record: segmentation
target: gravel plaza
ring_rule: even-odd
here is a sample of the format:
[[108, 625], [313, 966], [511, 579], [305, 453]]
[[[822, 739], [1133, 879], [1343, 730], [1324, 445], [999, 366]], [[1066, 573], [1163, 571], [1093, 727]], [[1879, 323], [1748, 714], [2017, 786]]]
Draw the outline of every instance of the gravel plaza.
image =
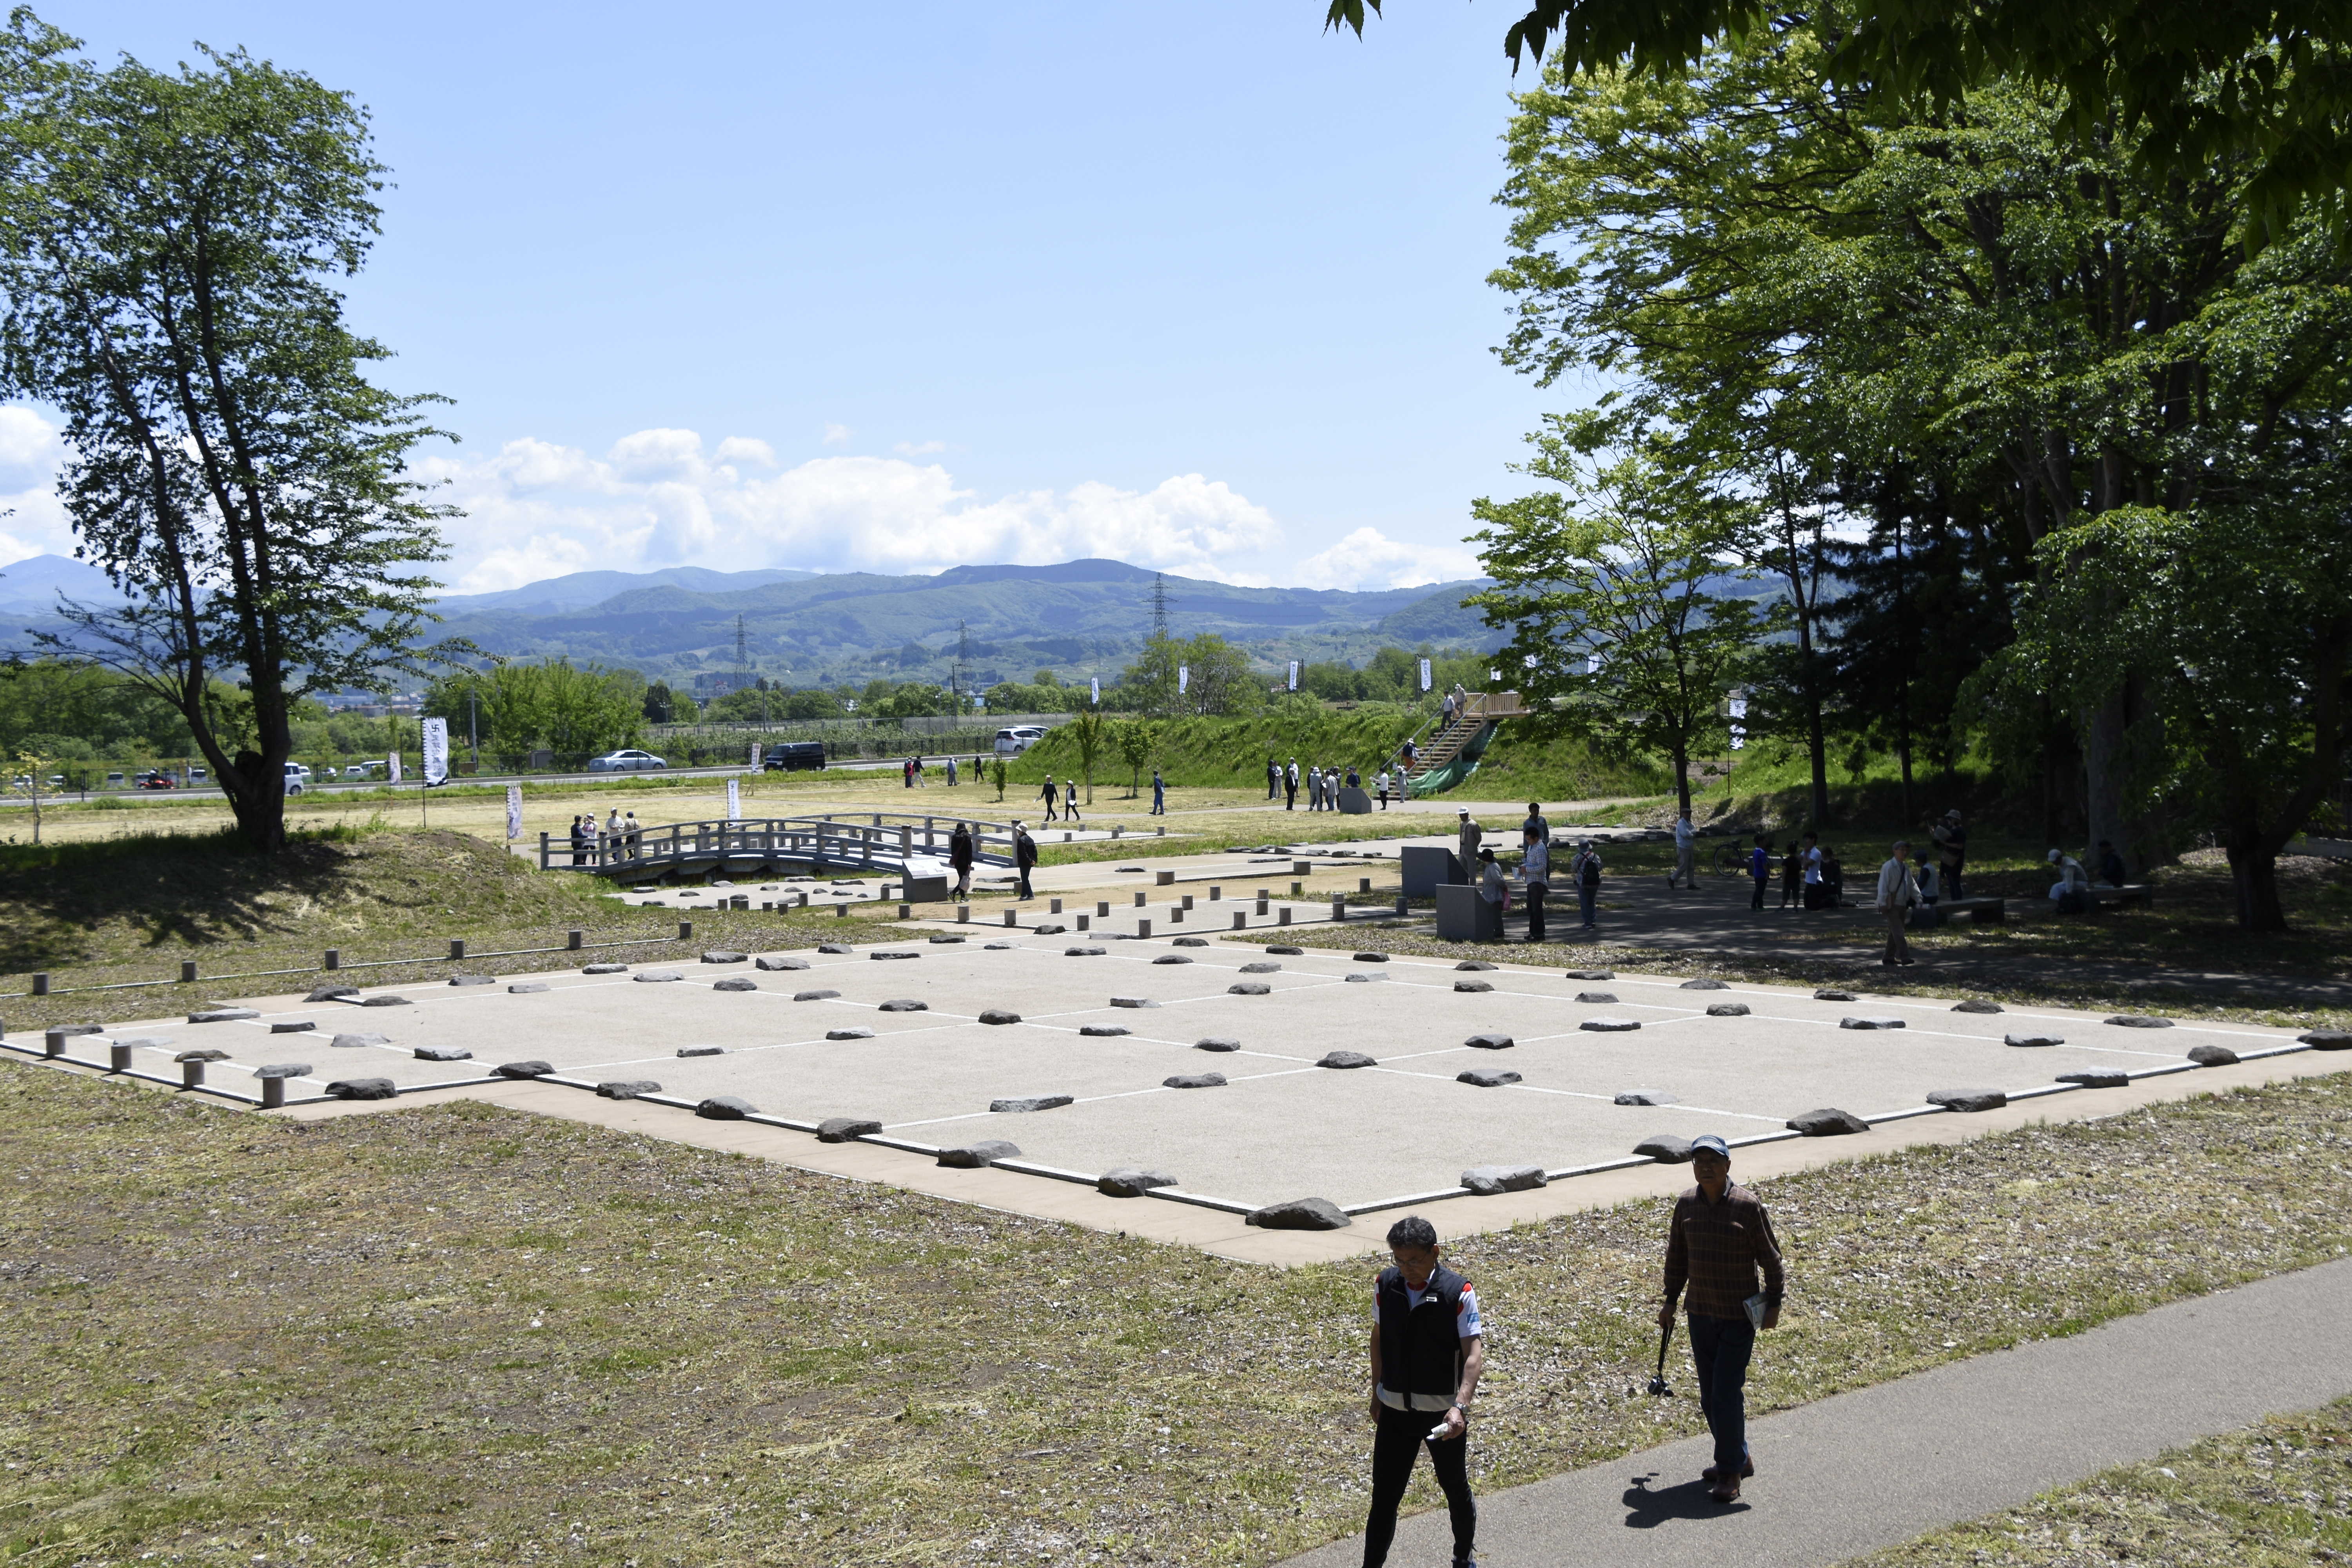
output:
[[1646, 1163], [1636, 1144], [1714, 1131], [1736, 1144], [1792, 1140], [1789, 1119], [1831, 1107], [1873, 1123], [1954, 1114], [1930, 1097], [1996, 1094], [2011, 1102], [2063, 1094], [2074, 1116], [2107, 1089], [2062, 1081], [2066, 1074], [2194, 1074], [2216, 1047], [2245, 1060], [2309, 1049], [2286, 1030], [2189, 1021], [2160, 1027], [2046, 1007], [1959, 1013], [1949, 1000], [1817, 997], [1811, 991], [1657, 977], [1569, 978], [1559, 971], [1264, 947], [1194, 937], [1137, 939], [971, 926], [928, 941], [642, 966], [359, 991], [339, 999], [253, 998], [219, 1021], [116, 1023], [47, 1043], [68, 1058], [103, 1064], [110, 1046], [136, 1074], [180, 1083], [189, 1049], [225, 1052], [204, 1068], [208, 1089], [258, 1099], [262, 1067], [306, 1068], [283, 1079], [289, 1106], [327, 1095], [330, 1085], [383, 1079], [402, 1093], [489, 1082], [502, 1064], [546, 1064], [537, 1082], [641, 1100], [680, 1118], [722, 1096], [744, 1120], [808, 1133], [835, 1117], [880, 1123], [866, 1141], [920, 1155], [998, 1139], [1019, 1146], [1010, 1170], [1054, 1185], [1132, 1166], [1174, 1179], [1151, 1195], [1237, 1213], [1308, 1196], [1359, 1213], [1465, 1194], [1465, 1172], [1538, 1168], [1549, 1182]]

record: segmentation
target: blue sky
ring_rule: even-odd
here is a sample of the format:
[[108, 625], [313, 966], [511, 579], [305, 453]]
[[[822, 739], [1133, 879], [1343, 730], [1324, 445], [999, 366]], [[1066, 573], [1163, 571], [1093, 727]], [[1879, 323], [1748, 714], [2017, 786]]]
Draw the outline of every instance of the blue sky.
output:
[[[1508, 110], [1507, 4], [1398, 0], [1362, 40], [1321, 32], [1321, 0], [1158, 5], [373, 5], [54, 0], [38, 9], [103, 58], [126, 50], [153, 64], [190, 58], [194, 38], [302, 68], [368, 103], [392, 178], [382, 244], [350, 293], [353, 322], [397, 350], [387, 381], [454, 397], [446, 421], [464, 441], [429, 458], [470, 515], [452, 531], [451, 585], [489, 590], [570, 570], [680, 564], [925, 572], [964, 562], [1109, 556], [1233, 580], [1370, 588], [1466, 574], [1469, 500], [1513, 489], [1521, 434], [1570, 394], [1540, 393], [1495, 363], [1507, 302], [1483, 279], [1504, 257], [1499, 135]], [[0, 419], [0, 487], [21, 491], [3, 544], [9, 557], [70, 544], [42, 477], [55, 452], [32, 413]]]

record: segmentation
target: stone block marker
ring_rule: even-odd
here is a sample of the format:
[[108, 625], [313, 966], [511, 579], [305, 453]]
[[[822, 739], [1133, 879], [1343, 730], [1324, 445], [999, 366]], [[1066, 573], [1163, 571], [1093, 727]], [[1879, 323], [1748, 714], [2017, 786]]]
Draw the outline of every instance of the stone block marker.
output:
[[1129, 1036], [1131, 1032], [1128, 1026], [1110, 1024], [1087, 1024], [1080, 1026], [1078, 1033], [1083, 1037], [1116, 1037]]
[[2006, 1034], [2003, 1038], [2004, 1045], [2013, 1047], [2027, 1048], [2053, 1047], [2063, 1046], [2065, 1042], [2063, 1037], [2048, 1034]]
[[1608, 992], [1584, 991], [1577, 994], [1574, 999], [1577, 1003], [1583, 1005], [1617, 1005], [1620, 999], [1615, 994]]
[[1101, 1174], [1097, 1181], [1097, 1190], [1107, 1195], [1124, 1198], [1139, 1197], [1153, 1188], [1179, 1185], [1177, 1179], [1168, 1173], [1134, 1167], [1117, 1167]]
[[1195, 961], [1188, 955], [1172, 953], [1157, 956], [1151, 961], [1154, 964], [1164, 965], [1190, 964]]
[[794, 956], [764, 955], [755, 959], [755, 966], [761, 971], [781, 972], [807, 970], [810, 966], [808, 960]]
[[1349, 973], [1344, 976], [1345, 982], [1357, 983], [1386, 981], [1390, 975], [1381, 971]]
[[941, 1148], [937, 1153], [936, 1162], [939, 1166], [966, 1169], [984, 1168], [998, 1160], [1019, 1158], [1023, 1152], [1016, 1144], [1002, 1140], [982, 1140], [967, 1145]]
[[1228, 986], [1227, 994], [1236, 995], [1265, 995], [1270, 994], [1271, 987], [1264, 982], [1235, 982]]
[[870, 960], [876, 961], [914, 960], [922, 956], [919, 952], [892, 950], [873, 952], [869, 955]]
[[190, 1013], [187, 1016], [188, 1024], [199, 1024], [257, 1019], [261, 1016], [257, 1009], [236, 1007], [219, 1007]]
[[626, 963], [597, 963], [583, 966], [581, 973], [590, 975], [604, 975], [627, 973], [629, 967]]
[[1163, 1080], [1162, 1087], [1178, 1089], [1207, 1089], [1227, 1086], [1228, 1081], [1223, 1074], [1213, 1072], [1172, 1075]]
[[1109, 1004], [1112, 1007], [1131, 1009], [1156, 1008], [1160, 1005], [1156, 1001], [1144, 997], [1114, 996], [1109, 999]]
[[551, 988], [546, 983], [541, 982], [510, 983], [506, 988], [509, 994], [536, 994], [548, 992]]
[[364, 1007], [387, 1007], [411, 1005], [409, 999], [396, 994], [381, 994], [365, 997], [358, 1005]]
[[1022, 1020], [1022, 1016], [1007, 1009], [991, 1007], [982, 1009], [979, 1016], [979, 1022], [984, 1025], [1000, 1026], [1019, 1024]]
[[719, 1121], [739, 1121], [756, 1113], [756, 1107], [739, 1097], [731, 1095], [708, 1097], [698, 1103], [695, 1113], [698, 1118]]
[[1581, 981], [1613, 981], [1616, 977], [1613, 970], [1601, 969], [1571, 969], [1564, 972], [1564, 978]]
[[879, 1005], [877, 1011], [888, 1013], [898, 1013], [929, 1011], [928, 1003], [919, 999], [906, 998], [888, 999]]
[[2236, 1064], [2240, 1059], [2236, 1052], [2229, 1047], [2218, 1045], [2207, 1044], [2195, 1047], [2188, 1053], [2189, 1058], [2202, 1067], [2220, 1067]]
[[414, 1048], [415, 1059], [433, 1061], [456, 1061], [471, 1059], [471, 1050], [463, 1047], [448, 1046], [423, 1046]]
[[1853, 1002], [1859, 999], [1856, 994], [1847, 990], [1827, 987], [1816, 989], [1812, 994], [1814, 1000], [1838, 1002]]
[[257, 1068], [254, 1077], [262, 1079], [297, 1079], [309, 1076], [313, 1070], [311, 1064], [290, 1063], [265, 1065]]
[[1207, 939], [1190, 936], [1173, 938], [1174, 945], [1179, 947], [1200, 948], [1209, 946]]
[[700, 962], [705, 964], [734, 964], [748, 962], [748, 954], [738, 952], [714, 950], [703, 952], [700, 956]]
[[1956, 1112], [1979, 1112], [2003, 1108], [2009, 1100], [2003, 1091], [1990, 1089], [1934, 1090], [1926, 1097], [1927, 1102]]
[[821, 988], [801, 991], [794, 994], [793, 1000], [797, 1002], [805, 1002], [837, 998], [840, 994], [837, 989]]
[[1351, 1050], [1339, 1049], [1328, 1052], [1317, 1061], [1317, 1067], [1339, 1069], [1361, 1068], [1377, 1065], [1376, 1058], [1363, 1053]]
[[1631, 1152], [1635, 1155], [1649, 1158], [1661, 1163], [1685, 1163], [1692, 1158], [1691, 1144], [1688, 1139], [1670, 1134], [1657, 1134], [1644, 1139], [1636, 1144]]
[[383, 1078], [364, 1078], [330, 1082], [324, 1090], [329, 1098], [353, 1100], [388, 1100], [394, 1097], [396, 1090], [391, 1079]]
[[1485, 961], [1466, 960], [1458, 963], [1454, 967], [1457, 972], [1476, 973], [1496, 971], [1496, 965]]
[[868, 1118], [835, 1117], [822, 1121], [816, 1131], [819, 1142], [836, 1144], [853, 1141], [866, 1135], [881, 1133], [884, 1125], [877, 1120]]
[[310, 1032], [315, 1030], [317, 1026], [313, 1021], [300, 1021], [299, 1022], [275, 1022], [270, 1025], [269, 1031], [272, 1035]]
[[1245, 1224], [1267, 1229], [1310, 1230], [1330, 1230], [1349, 1226], [1353, 1220], [1333, 1202], [1320, 1197], [1305, 1197], [1270, 1205], [1254, 1211], [1246, 1218]]
[[174, 1056], [173, 1060], [180, 1063], [227, 1060], [230, 1053], [215, 1048], [197, 1048], [181, 1051]]
[[1751, 1013], [1748, 1004], [1737, 1002], [1721, 1002], [1708, 1005], [1705, 1012], [1707, 1016], [1722, 1017], [1747, 1016]]
[[303, 998], [306, 1004], [318, 1004], [359, 996], [358, 987], [348, 985], [329, 984], [315, 987]]
[[1517, 1071], [1492, 1067], [1479, 1067], [1467, 1069], [1456, 1075], [1456, 1081], [1482, 1088], [1497, 1088], [1522, 1081], [1522, 1075]]
[[2352, 1048], [2352, 1032], [2335, 1030], [2317, 1030], [2305, 1033], [2297, 1037], [2298, 1041], [2316, 1050], [2332, 1051]]
[[726, 1054], [726, 1048], [717, 1045], [696, 1045], [677, 1047], [676, 1054], [679, 1058], [708, 1057]]
[[1638, 1020], [1604, 1016], [1583, 1020], [1579, 1026], [1581, 1032], [1631, 1032], [1638, 1030], [1643, 1026]]
[[1305, 949], [1291, 945], [1269, 945], [1265, 950], [1269, 955], [1286, 956], [1303, 956]]
[[496, 976], [484, 974], [482, 975], [459, 975], [451, 977], [446, 983], [449, 986], [464, 986], [488, 985], [496, 983]]
[[932, 933], [927, 940], [930, 944], [937, 945], [964, 943], [968, 939], [961, 934], [947, 933]]
[[1100, 946], [1072, 946], [1065, 950], [1065, 956], [1079, 957], [1089, 956], [1104, 956], [1107, 950]]
[[841, 1041], [876, 1038], [875, 1031], [868, 1027], [853, 1026], [828, 1030], [825, 1037], [828, 1041]]
[[655, 1080], [609, 1080], [596, 1085], [595, 1092], [601, 1097], [620, 1100], [635, 1099], [643, 1095], [659, 1093], [662, 1086]]
[[1682, 982], [1678, 989], [1709, 991], [1729, 989], [1728, 984], [1721, 980], [1703, 977]]
[[1502, 1193], [1534, 1190], [1548, 1185], [1548, 1178], [1542, 1167], [1535, 1164], [1498, 1165], [1487, 1164], [1463, 1171], [1459, 1184], [1476, 1195], [1492, 1195]]
[[2059, 1074], [2056, 1081], [2076, 1084], [2085, 1089], [2122, 1088], [2128, 1087], [2131, 1081], [2128, 1073], [2121, 1069], [2081, 1069]]
[[1354, 962], [1372, 963], [1385, 963], [1390, 962], [1390, 955], [1384, 952], [1360, 952], [1352, 954]]
[[716, 981], [711, 987], [714, 992], [726, 993], [757, 992], [759, 987], [756, 982], [748, 976], [732, 976]]
[[1787, 1121], [1785, 1126], [1805, 1137], [1818, 1137], [1858, 1134], [1870, 1131], [1870, 1122], [1853, 1113], [1835, 1108], [1822, 1108], [1802, 1113]]
[[1479, 994], [1491, 993], [1494, 989], [1492, 983], [1482, 980], [1458, 980], [1454, 983], [1453, 988], [1455, 993]]
[[1950, 1010], [1955, 1013], [1982, 1015], [1997, 1015], [2005, 1011], [2000, 1004], [1979, 998], [1969, 998], [1954, 1005]]
[[632, 982], [656, 984], [677, 982], [684, 980], [682, 973], [673, 971], [641, 971], [631, 974]]
[[1637, 1089], [1619, 1092], [1613, 1096], [1613, 1103], [1620, 1106], [1646, 1107], [1668, 1106], [1681, 1103], [1677, 1097], [1664, 1091], [1650, 1089]]
[[817, 951], [820, 954], [834, 955], [854, 955], [856, 949], [846, 943], [834, 942], [819, 943]]
[[552, 1073], [554, 1069], [551, 1064], [542, 1060], [532, 1059], [502, 1064], [491, 1069], [498, 1076], [514, 1079], [530, 1079]]
[[2145, 1016], [2121, 1015], [2108, 1017], [2104, 1021], [2110, 1026], [2134, 1028], [2153, 1029], [2170, 1028], [2174, 1026], [2173, 1021], [2165, 1018]]
[[992, 1113], [1024, 1113], [1040, 1111], [1069, 1105], [1074, 1102], [1074, 1097], [1066, 1094], [1047, 1094], [1001, 1098], [991, 1101], [989, 1109]]
[[1238, 972], [1244, 974], [1256, 974], [1278, 973], [1283, 967], [1280, 963], [1272, 962], [1254, 962], [1242, 965]]
[[1839, 1028], [1852, 1030], [1885, 1030], [1906, 1028], [1906, 1021], [1900, 1017], [1848, 1016], [1841, 1018]]
[[364, 1048], [388, 1046], [392, 1043], [386, 1036], [372, 1033], [338, 1033], [332, 1037], [330, 1048]]
[[1193, 1048], [1214, 1053], [1238, 1052], [1241, 1048], [1241, 1043], [1237, 1038], [1223, 1037], [1208, 1037], [1196, 1041]]
[[1512, 1048], [1517, 1045], [1513, 1036], [1497, 1032], [1483, 1032], [1467, 1037], [1463, 1044], [1469, 1048], [1486, 1050], [1497, 1050]]

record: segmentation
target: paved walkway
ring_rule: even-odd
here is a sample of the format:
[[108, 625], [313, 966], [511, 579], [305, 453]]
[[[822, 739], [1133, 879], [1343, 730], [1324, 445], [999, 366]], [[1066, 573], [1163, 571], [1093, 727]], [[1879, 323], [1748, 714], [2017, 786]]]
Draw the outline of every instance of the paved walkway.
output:
[[[2001, 1509], [2110, 1467], [2251, 1423], [2266, 1414], [2310, 1408], [2352, 1391], [2352, 1338], [2336, 1327], [2352, 1279], [2352, 1261], [2340, 1261], [2127, 1318], [2084, 1334], [1978, 1357], [1763, 1418], [1749, 1428], [1758, 1475], [1729, 1509], [1710, 1503], [1697, 1472], [1712, 1459], [1706, 1439], [1691, 1439], [1481, 1499], [1479, 1559], [1490, 1568], [1810, 1568], [1896, 1544], [1940, 1526]], [[1451, 1549], [1442, 1509], [1405, 1521], [1389, 1561], [1399, 1565], [1444, 1562]], [[1361, 1562], [1359, 1537], [1290, 1560], [1297, 1568], [1339, 1568]]]

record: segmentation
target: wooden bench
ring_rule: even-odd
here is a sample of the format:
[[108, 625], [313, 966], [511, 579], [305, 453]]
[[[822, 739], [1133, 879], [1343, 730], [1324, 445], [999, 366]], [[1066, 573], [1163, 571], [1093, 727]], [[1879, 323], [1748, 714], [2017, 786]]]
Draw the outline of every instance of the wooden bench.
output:
[[1912, 927], [1929, 928], [1944, 925], [1966, 914], [1974, 924], [2005, 924], [2005, 900], [1998, 896], [1944, 900], [1935, 905], [1921, 904], [1914, 907], [1908, 922]]

